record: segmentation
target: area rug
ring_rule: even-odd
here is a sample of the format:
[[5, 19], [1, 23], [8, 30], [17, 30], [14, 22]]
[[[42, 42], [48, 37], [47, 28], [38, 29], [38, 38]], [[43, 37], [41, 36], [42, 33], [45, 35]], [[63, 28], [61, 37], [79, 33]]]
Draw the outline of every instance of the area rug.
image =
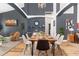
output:
[[4, 43], [2, 44], [4, 45], [0, 46], [0, 56], [1, 56], [5, 55], [8, 51], [18, 45], [21, 41], [9, 41]]

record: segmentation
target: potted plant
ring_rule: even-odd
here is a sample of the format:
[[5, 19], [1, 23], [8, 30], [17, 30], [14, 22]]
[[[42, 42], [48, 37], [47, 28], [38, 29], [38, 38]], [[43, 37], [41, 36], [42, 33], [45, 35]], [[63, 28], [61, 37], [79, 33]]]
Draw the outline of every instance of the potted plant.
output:
[[2, 46], [2, 36], [0, 34], [0, 46]]
[[64, 28], [62, 27], [59, 28], [59, 33], [60, 35], [64, 35]]
[[2, 44], [5, 40], [5, 39], [1, 34], [0, 37], [0, 47]]

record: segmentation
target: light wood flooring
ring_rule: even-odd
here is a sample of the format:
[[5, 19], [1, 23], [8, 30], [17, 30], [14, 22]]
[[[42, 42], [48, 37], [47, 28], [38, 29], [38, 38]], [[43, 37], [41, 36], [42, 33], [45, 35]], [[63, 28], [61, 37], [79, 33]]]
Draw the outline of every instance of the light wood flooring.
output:
[[[79, 56], [79, 48], [75, 46], [79, 46], [79, 44], [73, 43], [72, 44], [69, 42], [64, 42], [61, 46], [62, 51], [62, 55], [61, 55], [61, 51], [59, 51], [56, 47], [55, 52], [55, 56], [75, 56]], [[26, 54], [24, 55], [23, 51], [24, 49], [24, 44], [22, 42], [8, 52], [3, 56], [32, 56], [31, 55], [31, 51], [29, 47], [26, 51]], [[34, 56], [37, 56], [37, 52], [35, 48], [34, 52]], [[53, 56], [51, 52], [51, 48], [48, 53], [50, 55], [48, 56]], [[41, 56], [44, 54], [40, 55]]]

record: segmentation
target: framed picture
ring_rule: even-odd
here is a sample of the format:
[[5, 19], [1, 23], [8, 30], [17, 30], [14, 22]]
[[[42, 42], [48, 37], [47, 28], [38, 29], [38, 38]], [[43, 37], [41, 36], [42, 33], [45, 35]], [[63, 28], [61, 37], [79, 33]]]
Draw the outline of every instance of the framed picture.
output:
[[9, 19], [5, 20], [5, 25], [8, 26], [13, 26], [17, 25], [17, 21], [13, 19]]

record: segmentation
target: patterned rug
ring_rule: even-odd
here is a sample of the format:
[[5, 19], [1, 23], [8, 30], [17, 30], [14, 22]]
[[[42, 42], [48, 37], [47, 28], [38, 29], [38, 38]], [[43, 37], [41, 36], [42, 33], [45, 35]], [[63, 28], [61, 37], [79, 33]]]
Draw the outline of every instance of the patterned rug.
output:
[[4, 55], [5, 54], [11, 49], [18, 45], [21, 41], [9, 41], [4, 43], [2, 44], [4, 45], [0, 46], [0, 56]]

